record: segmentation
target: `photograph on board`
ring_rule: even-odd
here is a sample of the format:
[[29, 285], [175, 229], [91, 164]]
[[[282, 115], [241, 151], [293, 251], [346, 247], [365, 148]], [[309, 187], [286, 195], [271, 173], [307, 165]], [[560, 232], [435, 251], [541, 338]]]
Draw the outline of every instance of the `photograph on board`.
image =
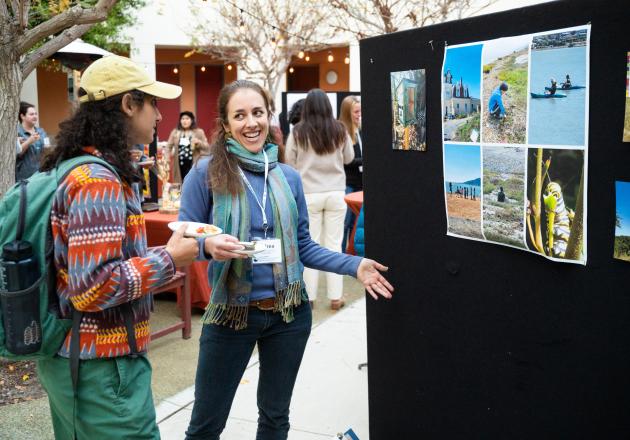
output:
[[426, 77], [424, 69], [397, 72], [391, 72], [390, 76], [391, 82], [392, 128], [392, 147], [396, 150], [405, 150], [426, 151]]
[[525, 180], [525, 171], [527, 148], [521, 147], [483, 146], [483, 233], [486, 240], [518, 247], [526, 249], [524, 233]]
[[484, 43], [482, 60], [483, 66], [483, 118], [482, 143], [498, 143], [525, 144], [526, 140], [528, 70], [531, 35], [525, 35], [488, 41]]
[[448, 221], [448, 232], [462, 236], [483, 239], [481, 228], [481, 155], [480, 146], [474, 145], [445, 144], [444, 149], [444, 159], [445, 187]]
[[530, 148], [528, 152], [527, 165], [527, 201], [526, 205], [527, 243], [528, 248], [545, 256], [581, 262], [585, 261], [584, 221], [585, 215], [584, 196], [586, 192], [584, 177], [584, 151], [577, 149], [554, 149]]
[[442, 75], [442, 105], [443, 129], [444, 141], [471, 142], [475, 143], [479, 141], [480, 131], [480, 111], [481, 102], [480, 98], [481, 76], [481, 58], [482, 44], [447, 48]]
[[614, 258], [630, 262], [630, 182], [618, 181], [615, 183], [616, 205], [615, 227]]
[[528, 143], [538, 145], [557, 145], [584, 146], [586, 141], [585, 121], [586, 117], [587, 77], [587, 57], [588, 33], [587, 28], [563, 32], [533, 36], [531, 46], [530, 69], [530, 87], [528, 133]]

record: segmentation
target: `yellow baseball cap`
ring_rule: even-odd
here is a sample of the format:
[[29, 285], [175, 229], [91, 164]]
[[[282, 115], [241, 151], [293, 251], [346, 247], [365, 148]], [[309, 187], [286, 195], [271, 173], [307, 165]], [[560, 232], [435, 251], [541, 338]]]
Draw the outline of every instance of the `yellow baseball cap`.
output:
[[151, 78], [143, 67], [128, 58], [115, 55], [110, 55], [97, 60], [90, 65], [84, 72], [81, 78], [80, 86], [87, 94], [79, 98], [79, 102], [98, 101], [132, 90], [139, 90], [155, 97], [169, 99], [177, 98], [182, 93], [182, 88], [176, 85], [160, 82]]

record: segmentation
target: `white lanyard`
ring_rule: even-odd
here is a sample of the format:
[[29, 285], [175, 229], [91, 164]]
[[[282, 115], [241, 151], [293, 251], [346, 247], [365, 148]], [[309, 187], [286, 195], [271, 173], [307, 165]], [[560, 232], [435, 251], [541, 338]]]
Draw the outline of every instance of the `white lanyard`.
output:
[[254, 190], [246, 176], [239, 166], [239, 171], [242, 178], [245, 184], [250, 191], [254, 197], [256, 201], [262, 212], [264, 237], [266, 240], [267, 236], [268, 222], [265, 209], [267, 200], [267, 189], [268, 169], [269, 167], [268, 158], [266, 153], [263, 149], [263, 153], [265, 160], [264, 189], [263, 188], [262, 204], [256, 194]]
[[361, 157], [362, 155], [362, 141], [361, 137], [360, 132], [357, 131], [356, 135], [357, 137], [357, 139], [361, 153]]

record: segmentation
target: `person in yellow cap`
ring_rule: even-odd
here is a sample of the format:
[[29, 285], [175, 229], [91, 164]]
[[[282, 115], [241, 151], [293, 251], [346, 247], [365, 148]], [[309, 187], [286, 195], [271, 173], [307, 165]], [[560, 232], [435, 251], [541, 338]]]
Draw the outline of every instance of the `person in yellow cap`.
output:
[[151, 368], [145, 354], [150, 337], [149, 314], [151, 307], [151, 291], [169, 281], [178, 267], [191, 263], [199, 254], [197, 240], [183, 237], [185, 226], [175, 232], [164, 248], [148, 250], [140, 199], [131, 185], [138, 177], [131, 160], [130, 150], [134, 144], [151, 142], [161, 115], [156, 105], [156, 98], [176, 98], [181, 92], [181, 87], [155, 81], [139, 65], [125, 57], [109, 56], [96, 61], [87, 68], [83, 75], [79, 92], [80, 105], [72, 116], [60, 124], [56, 148], [43, 158], [42, 171], [53, 169], [62, 161], [86, 155], [93, 161], [103, 161], [80, 165], [70, 171], [57, 188], [51, 211], [51, 227], [54, 243], [54, 259], [59, 312], [62, 318], [72, 319], [73, 324], [56, 356], [38, 361], [38, 371], [41, 382], [48, 394], [56, 439], [159, 439], [151, 390]]

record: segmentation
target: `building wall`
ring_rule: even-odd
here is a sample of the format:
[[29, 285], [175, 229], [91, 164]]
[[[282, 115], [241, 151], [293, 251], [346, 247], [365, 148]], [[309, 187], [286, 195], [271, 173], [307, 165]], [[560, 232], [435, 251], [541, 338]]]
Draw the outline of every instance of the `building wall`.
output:
[[55, 136], [59, 132], [58, 124], [71, 115], [72, 104], [68, 100], [67, 73], [57, 70], [47, 69], [40, 66], [37, 70], [37, 87], [39, 122], [40, 126], [51, 136]]
[[[300, 69], [299, 67], [314, 66], [319, 66], [319, 78], [318, 87], [325, 91], [346, 91], [350, 90], [350, 64], [345, 64], [344, 59], [351, 54], [349, 46], [344, 46], [316, 52], [306, 52], [310, 57], [309, 61], [294, 56], [290, 66], [298, 67], [293, 73], [287, 72], [288, 78], [294, 75], [300, 75], [302, 71], [304, 75], [310, 75], [309, 71]], [[302, 84], [306, 82], [311, 83], [311, 81], [301, 81], [300, 78], [292, 78], [287, 80], [287, 91], [304, 91], [306, 90], [289, 89], [290, 84]], [[330, 71], [334, 71], [337, 76], [337, 81], [333, 84], [327, 83], [327, 76]], [[330, 63], [327, 59], [329, 52], [333, 55], [334, 61]]]

